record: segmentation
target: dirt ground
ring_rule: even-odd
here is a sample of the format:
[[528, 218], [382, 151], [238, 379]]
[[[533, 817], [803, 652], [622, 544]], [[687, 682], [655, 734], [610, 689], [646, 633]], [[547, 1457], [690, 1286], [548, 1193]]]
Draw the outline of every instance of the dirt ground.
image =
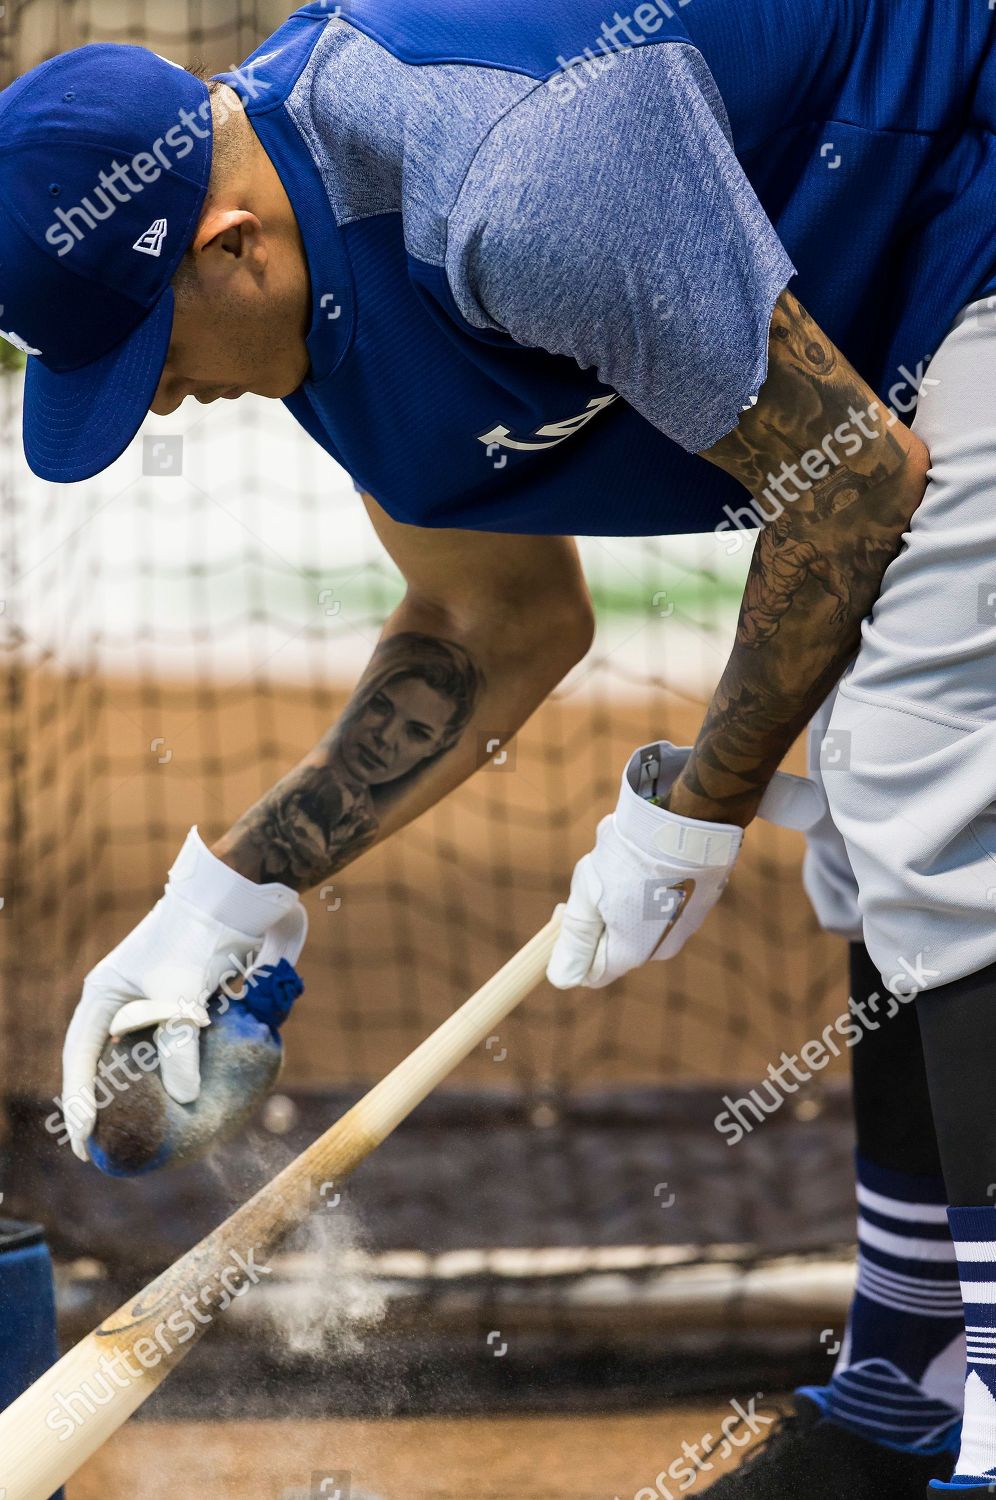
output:
[[[339, 1493], [340, 1500], [618, 1500], [668, 1500], [669, 1495], [706, 1493], [714, 1478], [737, 1463], [737, 1453], [724, 1462], [717, 1456], [691, 1486], [679, 1464], [685, 1443], [695, 1450], [709, 1433], [721, 1443], [720, 1425], [731, 1413], [730, 1405], [681, 1405], [635, 1415], [359, 1422], [166, 1425], [140, 1422], [124, 1428], [85, 1468], [67, 1490], [70, 1500], [173, 1500], [180, 1482], [184, 1493], [205, 1500], [304, 1500]], [[754, 1410], [762, 1417], [774, 1415], [772, 1402], [758, 1401]], [[752, 1393], [739, 1397], [745, 1409]]]

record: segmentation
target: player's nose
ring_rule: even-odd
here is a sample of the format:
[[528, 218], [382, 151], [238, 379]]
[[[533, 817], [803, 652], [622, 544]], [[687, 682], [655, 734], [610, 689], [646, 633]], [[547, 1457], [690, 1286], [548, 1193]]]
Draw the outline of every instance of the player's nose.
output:
[[180, 376], [170, 368], [170, 361], [167, 361], [150, 409], [153, 414], [166, 417], [177, 410], [188, 396], [196, 391], [196, 382]]
[[187, 393], [177, 381], [164, 380], [160, 385], [157, 390], [150, 407], [150, 412], [158, 416], [168, 416], [177, 410], [184, 400]]

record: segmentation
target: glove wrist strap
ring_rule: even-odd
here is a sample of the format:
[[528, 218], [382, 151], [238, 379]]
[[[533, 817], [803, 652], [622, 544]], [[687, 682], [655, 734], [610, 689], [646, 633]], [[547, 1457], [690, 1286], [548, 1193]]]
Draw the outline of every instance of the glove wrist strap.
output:
[[615, 817], [618, 833], [647, 854], [671, 858], [702, 868], [727, 867], [737, 858], [744, 831], [737, 826], [683, 818], [654, 805], [636, 790], [647, 763], [646, 750], [655, 751], [660, 769], [659, 785], [663, 793], [671, 786], [687, 760], [690, 750], [662, 743], [635, 753], [624, 773], [620, 798]]
[[170, 871], [168, 889], [202, 913], [250, 937], [262, 937], [271, 926], [300, 904], [297, 892], [279, 883], [260, 885], [241, 875], [210, 852], [195, 826], [190, 832]]
[[[820, 787], [809, 779], [780, 771], [775, 773], [765, 792], [758, 809], [759, 816], [778, 827], [805, 832], [815, 826], [826, 812], [825, 796]], [[664, 811], [652, 807], [648, 799], [655, 795], [666, 795], [683, 770], [692, 752], [690, 747], [678, 747], [668, 742], [658, 742], [634, 751], [623, 777], [623, 794], [620, 800], [620, 812], [626, 800], [627, 790], [650, 808], [651, 813]], [[734, 825], [701, 823], [701, 827], [729, 831]], [[690, 858], [669, 845], [665, 852]], [[731, 855], [736, 853], [741, 837]]]

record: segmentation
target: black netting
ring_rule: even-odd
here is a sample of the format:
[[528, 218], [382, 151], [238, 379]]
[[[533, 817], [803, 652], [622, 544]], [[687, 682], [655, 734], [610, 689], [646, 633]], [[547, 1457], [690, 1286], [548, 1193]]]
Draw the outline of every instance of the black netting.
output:
[[[149, 441], [177, 443], [170, 477], [158, 477], [140, 440], [111, 471], [90, 484], [60, 490], [33, 479], [19, 454], [19, 374], [1, 373], [4, 747], [2, 1078], [25, 1144], [38, 1104], [56, 1093], [61, 1039], [84, 972], [150, 908], [190, 824], [215, 837], [322, 736], [340, 709], [401, 589], [347, 480], [276, 404], [249, 399], [151, 424]], [[687, 1215], [660, 1237], [780, 1251], [840, 1239], [846, 1218], [846, 1123], [819, 1137], [819, 1173], [844, 1185], [822, 1229], [811, 1198], [811, 1157], [779, 1136], [775, 1196], [763, 1171], [752, 1180], [709, 1124], [724, 1087], [761, 1078], [768, 1063], [816, 1034], [846, 1003], [841, 946], [819, 933], [800, 886], [801, 840], [758, 825], [722, 907], [683, 956], [599, 993], [536, 993], [442, 1093], [479, 1102], [479, 1121], [499, 1129], [506, 1108], [517, 1125], [489, 1138], [484, 1160], [508, 1185], [506, 1220], [490, 1191], [476, 1233], [500, 1243], [599, 1245], [649, 1239], [664, 1221], [653, 1193], [664, 1176], [683, 1194]], [[518, 738], [512, 764], [488, 769], [439, 808], [308, 898], [313, 928], [303, 967], [309, 989], [288, 1031], [286, 1086], [292, 1095], [332, 1100], [379, 1078], [544, 922], [615, 795], [621, 768], [635, 746], [661, 736], [688, 743], [723, 662], [746, 564], [710, 538], [584, 544], [601, 625], [595, 650]], [[284, 18], [282, 5], [241, 0], [13, 0], [0, 21], [8, 79], [51, 53], [94, 39], [146, 42], [181, 62], [233, 65]], [[446, 1173], [446, 1098], [426, 1140], [425, 1249], [474, 1236], [473, 1173], [462, 1147]], [[34, 1211], [58, 1183], [60, 1202], [74, 1204], [65, 1249], [78, 1255], [101, 1221], [71, 1165], [39, 1156], [35, 1140], [16, 1190]], [[405, 1170], [375, 1169], [376, 1243], [413, 1242], [411, 1189], [418, 1153], [400, 1153]], [[693, 1090], [699, 1146], [655, 1161], [646, 1099], [661, 1099], [661, 1134], [681, 1090]], [[135, 1199], [116, 1243], [150, 1236]], [[537, 1151], [530, 1130], [556, 1130]], [[805, 1136], [805, 1105], [793, 1118]]]

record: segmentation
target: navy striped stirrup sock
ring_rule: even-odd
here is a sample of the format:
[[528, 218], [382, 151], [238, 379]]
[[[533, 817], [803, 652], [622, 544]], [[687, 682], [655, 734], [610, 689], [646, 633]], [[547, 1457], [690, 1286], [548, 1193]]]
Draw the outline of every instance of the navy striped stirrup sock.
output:
[[962, 1439], [957, 1471], [948, 1485], [934, 1481], [933, 1488], [957, 1491], [970, 1487], [990, 1489], [996, 1496], [996, 1208], [991, 1206], [975, 1208], [953, 1208], [949, 1210], [950, 1229], [955, 1244], [963, 1296], [967, 1341], [967, 1369]]
[[907, 1451], [930, 1453], [956, 1448], [964, 1393], [964, 1317], [955, 1251], [949, 1230], [944, 1186], [940, 1178], [915, 1177], [874, 1166], [858, 1157], [858, 1280], [845, 1338], [829, 1385], [802, 1389], [831, 1420], [875, 1442]]

